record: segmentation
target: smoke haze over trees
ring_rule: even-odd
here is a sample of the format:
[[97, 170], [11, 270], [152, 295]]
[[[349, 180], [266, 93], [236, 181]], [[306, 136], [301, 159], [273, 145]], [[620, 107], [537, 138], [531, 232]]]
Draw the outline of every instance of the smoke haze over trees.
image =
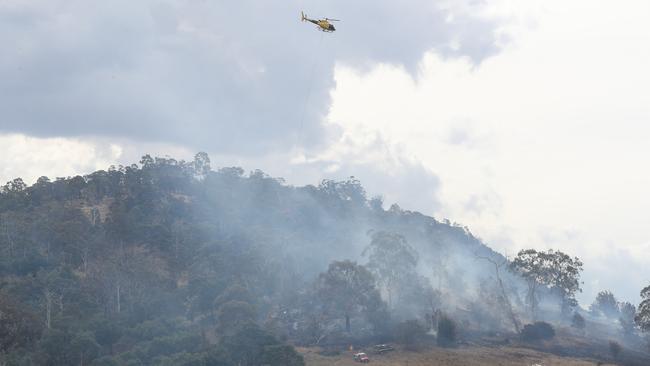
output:
[[[577, 309], [573, 296], [580, 288], [581, 261], [558, 251], [520, 253], [513, 263], [490, 249], [464, 227], [392, 206], [385, 210], [380, 198], [368, 198], [360, 182], [352, 177], [342, 182], [324, 181], [317, 186], [293, 187], [258, 170], [247, 174], [237, 166], [212, 170], [208, 154], [200, 153], [190, 162], [144, 156], [138, 165], [114, 167], [87, 175], [52, 180], [43, 176], [31, 187], [17, 178], [1, 188], [0, 205], [0, 361], [10, 365], [42, 364], [147, 365], [304, 365], [293, 345], [321, 345], [393, 340], [410, 344], [444, 330], [444, 344], [455, 342], [463, 330], [515, 332], [512, 319], [532, 322], [535, 318], [571, 320], [567, 310]], [[620, 325], [628, 332], [634, 332], [633, 305], [621, 307]], [[641, 304], [637, 323], [646, 321], [647, 306]], [[510, 263], [511, 272], [504, 265], [494, 270], [494, 263]], [[534, 266], [527, 266], [528, 258], [537, 258]], [[534, 303], [533, 317], [525, 315]]]

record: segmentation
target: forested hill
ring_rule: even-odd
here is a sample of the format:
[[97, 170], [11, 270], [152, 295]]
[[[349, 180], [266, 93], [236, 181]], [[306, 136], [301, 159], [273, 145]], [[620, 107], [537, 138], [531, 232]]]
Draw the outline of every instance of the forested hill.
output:
[[[343, 182], [324, 181], [318, 186], [293, 187], [258, 170], [247, 174], [240, 168], [211, 169], [208, 156], [200, 152], [192, 162], [144, 156], [139, 165], [113, 167], [84, 176], [52, 180], [42, 177], [30, 187], [17, 178], [0, 189], [0, 365], [303, 365], [291, 345], [331, 342], [344, 338], [386, 337], [392, 324], [409, 319], [419, 319], [441, 308], [472, 308], [481, 286], [494, 274], [490, 264], [476, 257], [500, 258], [464, 228], [394, 206], [385, 211], [379, 198], [369, 199], [359, 181], [352, 178]], [[382, 275], [382, 268], [393, 268], [400, 276]], [[392, 255], [382, 257], [382, 250], [393, 249]], [[483, 300], [483, 307], [500, 305]]]

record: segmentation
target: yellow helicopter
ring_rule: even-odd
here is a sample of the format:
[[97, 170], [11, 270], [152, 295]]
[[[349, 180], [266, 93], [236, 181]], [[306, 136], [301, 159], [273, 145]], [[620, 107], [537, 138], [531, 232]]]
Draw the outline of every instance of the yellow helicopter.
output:
[[303, 21], [307, 21], [317, 25], [318, 27], [317, 29], [324, 32], [328, 32], [330, 33], [336, 31], [336, 29], [333, 24], [329, 23], [331, 22], [340, 21], [336, 19], [334, 19], [326, 18], [318, 20], [310, 19], [303, 13], [305, 12], [301, 12], [301, 20]]

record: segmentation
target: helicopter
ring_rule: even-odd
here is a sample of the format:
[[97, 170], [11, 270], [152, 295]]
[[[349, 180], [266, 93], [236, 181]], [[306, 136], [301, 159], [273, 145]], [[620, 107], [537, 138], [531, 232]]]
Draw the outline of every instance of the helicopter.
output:
[[340, 20], [327, 18], [317, 20], [311, 19], [308, 18], [304, 13], [305, 12], [301, 12], [301, 20], [303, 21], [307, 21], [317, 25], [318, 27], [317, 29], [321, 31], [330, 33], [336, 31], [336, 29], [333, 24], [329, 23], [331, 22], [338, 21]]

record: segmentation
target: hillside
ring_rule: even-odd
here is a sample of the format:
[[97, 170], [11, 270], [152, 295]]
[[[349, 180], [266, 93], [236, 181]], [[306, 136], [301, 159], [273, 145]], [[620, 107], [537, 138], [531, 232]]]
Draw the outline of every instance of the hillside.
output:
[[[435, 325], [444, 313], [466, 332], [512, 332], [512, 312], [506, 311], [506, 298], [521, 315], [523, 280], [505, 269], [496, 274], [494, 264], [505, 260], [463, 227], [393, 206], [385, 210], [380, 198], [368, 198], [360, 182], [352, 178], [342, 182], [324, 181], [317, 186], [294, 187], [258, 171], [247, 174], [240, 168], [211, 169], [208, 155], [201, 153], [191, 162], [145, 156], [138, 165], [114, 167], [84, 176], [52, 179], [42, 177], [31, 187], [17, 179], [2, 187], [0, 210], [0, 365], [304, 365], [303, 357], [292, 346], [340, 347], [351, 342], [366, 344], [382, 341], [409, 341], [409, 335], [436, 332]], [[308, 365], [317, 360], [308, 354]]]

